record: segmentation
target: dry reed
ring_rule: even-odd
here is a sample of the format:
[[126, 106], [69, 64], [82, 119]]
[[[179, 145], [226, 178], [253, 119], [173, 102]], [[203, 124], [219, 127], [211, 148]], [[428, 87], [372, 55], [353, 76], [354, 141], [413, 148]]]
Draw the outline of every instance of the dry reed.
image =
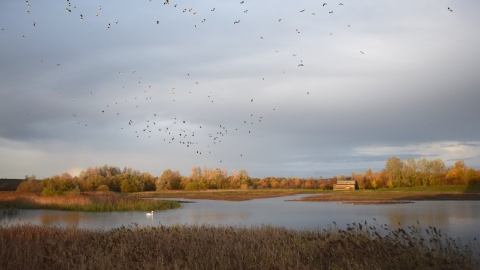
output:
[[46, 196], [30, 193], [2, 192], [0, 195], [0, 208], [7, 209], [47, 209], [73, 211], [104, 212], [109, 211], [147, 211], [172, 209], [180, 207], [180, 203], [173, 201], [149, 200], [144, 200], [119, 194], [112, 192], [88, 192], [77, 194], [62, 196]]
[[29, 225], [0, 226], [0, 269], [212, 269], [476, 269], [480, 267], [477, 241], [472, 241], [467, 245], [463, 245], [445, 236], [436, 228], [422, 229], [418, 227], [410, 227], [408, 232], [402, 229], [391, 231], [384, 225], [370, 225], [365, 221], [360, 223], [349, 225], [345, 231], [334, 226], [324, 230], [292, 230], [281, 227], [259, 226], [250, 228], [225, 226], [215, 227], [206, 225], [194, 226], [181, 225], [150, 227], [123, 227], [106, 231], [69, 228], [45, 227]]

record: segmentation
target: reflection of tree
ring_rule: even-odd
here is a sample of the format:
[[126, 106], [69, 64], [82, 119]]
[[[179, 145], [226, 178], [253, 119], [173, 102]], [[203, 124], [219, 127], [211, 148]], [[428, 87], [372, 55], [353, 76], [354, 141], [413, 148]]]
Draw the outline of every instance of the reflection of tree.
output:
[[10, 218], [18, 216], [19, 212], [19, 210], [13, 209], [0, 209], [0, 224], [4, 219], [8, 221]]
[[81, 220], [80, 213], [76, 212], [63, 212], [59, 214], [58, 212], [54, 211], [44, 211], [40, 216], [40, 220], [42, 225], [48, 226], [62, 224], [62, 223], [68, 226], [77, 227], [78, 227], [80, 220]]
[[246, 212], [210, 212], [208, 213], [193, 213], [191, 216], [191, 222], [195, 224], [211, 223], [218, 224], [222, 224], [226, 222], [230, 222], [234, 221], [238, 223], [244, 223], [248, 218], [251, 214], [250, 214]]
[[[440, 228], [447, 228], [452, 226], [453, 220], [459, 219], [463, 219], [466, 217], [470, 217], [475, 216], [475, 213], [470, 212], [471, 208], [462, 203], [453, 203], [447, 201], [445, 206], [439, 207], [440, 206], [428, 209], [425, 207], [416, 207], [419, 211], [414, 213], [405, 209], [392, 209], [391, 211], [387, 211], [387, 215], [390, 226], [395, 228], [404, 227], [412, 225], [416, 225], [418, 221], [421, 225], [426, 226], [426, 224]], [[430, 210], [433, 208], [435, 211]]]

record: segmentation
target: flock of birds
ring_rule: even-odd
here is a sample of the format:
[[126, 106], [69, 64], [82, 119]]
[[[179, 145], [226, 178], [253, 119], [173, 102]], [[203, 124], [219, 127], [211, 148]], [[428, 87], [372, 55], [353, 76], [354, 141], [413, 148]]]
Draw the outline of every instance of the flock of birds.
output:
[[[128, 98], [119, 98], [105, 102], [101, 105], [97, 104], [98, 100], [92, 104], [101, 116], [105, 115], [122, 118], [120, 130], [127, 130], [136, 138], [153, 138], [157, 134], [161, 134], [164, 142], [170, 144], [175, 144], [191, 149], [192, 153], [200, 155], [205, 154], [211, 154], [214, 146], [220, 144], [229, 133], [236, 132], [242, 132], [249, 135], [255, 130], [254, 125], [263, 123], [276, 112], [276, 108], [269, 108], [264, 115], [258, 115], [251, 113], [245, 115], [243, 121], [234, 126], [226, 126], [220, 123], [216, 127], [209, 126], [209, 132], [204, 133], [201, 124], [190, 123], [188, 119], [177, 117], [165, 120], [161, 113], [152, 111], [142, 119], [125, 117], [122, 108], [133, 103], [136, 109], [146, 102], [155, 102], [154, 87], [150, 85], [134, 70], [127, 73], [120, 71], [114, 71], [125, 78], [119, 79], [122, 83], [119, 87], [124, 88], [127, 83], [136, 95], [133, 100]], [[212, 90], [205, 93], [205, 97], [208, 102], [227, 100], [223, 97], [217, 98], [222, 95], [222, 90]], [[92, 16], [99, 17], [102, 12], [108, 12], [108, 8], [99, 5], [97, 9], [91, 12], [89, 16], [79, 13], [78, 17], [81, 22]], [[173, 87], [171, 91], [171, 102], [178, 102], [193, 92], [181, 90], [181, 95], [177, 95], [180, 91]], [[81, 117], [82, 112], [71, 112], [72, 117], [79, 125], [87, 127], [88, 122], [78, 121]], [[72, 4], [70, 0], [66, 0], [65, 13], [75, 13], [77, 5]], [[173, 8], [179, 7], [182, 13], [190, 13], [197, 16], [197, 11], [190, 7], [180, 8], [179, 4], [172, 4]], [[119, 24], [119, 19], [106, 24], [107, 30]], [[338, 3], [323, 3], [322, 7], [333, 6], [344, 6], [342, 2]], [[29, 14], [33, 7], [26, 0], [27, 12]], [[300, 68], [304, 67], [304, 61], [300, 59], [296, 66]], [[96, 90], [86, 89], [92, 97], [96, 95]], [[241, 19], [233, 20], [233, 25], [241, 24]], [[162, 20], [154, 20], [152, 24], [161, 24]], [[75, 97], [69, 96], [72, 102], [79, 102]], [[209, 12], [220, 12], [214, 6]], [[199, 23], [206, 23], [206, 18], [199, 19]], [[334, 10], [329, 9], [324, 13], [333, 14]], [[165, 0], [163, 5], [170, 5], [170, 0]], [[243, 13], [247, 14], [250, 10], [242, 8]], [[186, 79], [191, 80], [192, 76], [188, 72]], [[308, 10], [302, 9], [295, 11], [303, 13]], [[239, 5], [246, 5], [245, 1], [240, 1]], [[301, 33], [300, 29], [295, 29], [297, 34]], [[253, 104], [254, 98], [247, 98]], [[318, 12], [312, 12], [311, 16], [315, 16]], [[278, 18], [278, 23], [282, 23], [282, 18]], [[38, 23], [34, 21], [32, 25], [36, 27]], [[203, 136], [202, 140], [197, 140], [198, 136]], [[365, 54], [362, 50], [358, 50], [361, 55]], [[447, 11], [454, 12], [449, 6]], [[298, 54], [294, 53], [292, 55], [295, 59]], [[147, 216], [154, 215], [152, 210]], [[197, 30], [197, 23], [192, 27]], [[194, 80], [196, 86], [200, 83]], [[244, 153], [238, 153], [241, 158]], [[59, 93], [62, 98], [66, 95]], [[350, 23], [344, 27], [351, 27]], [[305, 94], [310, 95], [309, 90]], [[60, 66], [60, 62], [55, 65]], [[264, 36], [259, 37], [263, 40]], [[260, 78], [264, 81], [265, 77]]]

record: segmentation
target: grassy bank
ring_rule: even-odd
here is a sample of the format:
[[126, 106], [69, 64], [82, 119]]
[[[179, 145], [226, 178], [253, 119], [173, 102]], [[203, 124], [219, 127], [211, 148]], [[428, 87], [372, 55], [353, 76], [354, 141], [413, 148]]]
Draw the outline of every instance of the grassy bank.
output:
[[147, 192], [143, 192], [131, 193], [130, 196], [142, 198], [173, 198], [196, 199], [221, 200], [232, 201], [241, 201], [255, 199], [279, 197], [284, 196], [288, 196], [305, 193], [316, 193], [312, 190], [300, 190], [268, 189], [263, 189], [259, 190], [212, 190], [190, 191], [177, 190], [173, 191]]
[[360, 222], [362, 224], [352, 224], [345, 230], [332, 227], [326, 230], [291, 230], [280, 227], [263, 226], [250, 228], [239, 227], [184, 226], [134, 227], [122, 228], [105, 231], [94, 231], [71, 228], [56, 228], [27, 225], [0, 227], [0, 269], [7, 269], [476, 269], [480, 268], [479, 255], [479, 244], [474, 240], [467, 245], [458, 243], [441, 234], [436, 228], [421, 229], [417, 227], [410, 227], [409, 232], [402, 229], [389, 231], [387, 227]]
[[339, 191], [333, 192], [329, 192], [316, 196], [310, 196], [300, 199], [304, 201], [357, 201], [361, 202], [370, 201], [386, 202], [391, 201], [436, 201], [443, 200], [480, 200], [480, 186], [474, 186], [472, 187], [430, 187], [422, 188], [418, 187], [412, 188], [395, 188], [372, 190]]
[[340, 191], [324, 190], [298, 189], [268, 189], [246, 190], [214, 190], [192, 191], [185, 191], [181, 190], [177, 191], [145, 192], [131, 193], [130, 196], [144, 198], [175, 198], [238, 201], [286, 196], [301, 194], [311, 194], [313, 195], [302, 200], [315, 201], [356, 201], [379, 200], [385, 201], [412, 200], [480, 200], [480, 186], [460, 187], [462, 186], [452, 186], [450, 187], [423, 187], [401, 188], [389, 188], [373, 190]]
[[46, 209], [72, 211], [100, 212], [119, 211], [143, 211], [162, 210], [180, 208], [180, 203], [172, 201], [150, 200], [144, 200], [137, 198], [111, 192], [100, 192], [82, 193], [73, 195], [59, 196], [43, 196], [31, 193], [5, 192], [0, 192], [0, 209]]

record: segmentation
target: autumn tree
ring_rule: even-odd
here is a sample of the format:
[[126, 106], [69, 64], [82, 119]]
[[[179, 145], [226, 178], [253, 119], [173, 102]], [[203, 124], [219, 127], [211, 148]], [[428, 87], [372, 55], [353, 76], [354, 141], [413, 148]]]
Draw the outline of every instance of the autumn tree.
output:
[[42, 191], [42, 195], [48, 196], [52, 196], [63, 195], [68, 192], [75, 193], [79, 193], [80, 189], [72, 181], [72, 176], [67, 173], [64, 173], [60, 176], [56, 175], [50, 178], [47, 178], [42, 181], [44, 187]]
[[455, 163], [450, 169], [446, 176], [449, 185], [465, 185], [466, 183], [466, 174], [467, 168], [463, 160], [459, 160], [455, 162]]
[[139, 176], [139, 180], [143, 183], [144, 186], [143, 191], [154, 191], [156, 190], [155, 179], [151, 174], [147, 172], [148, 173], [143, 173]]
[[408, 186], [410, 185], [404, 181], [403, 172], [404, 163], [398, 158], [397, 158], [393, 156], [389, 158], [388, 158], [386, 162], [385, 168], [387, 172], [389, 178], [392, 182], [395, 187]]
[[126, 178], [128, 179], [124, 179], [121, 184], [121, 192], [131, 193], [132, 192], [138, 192], [138, 189], [136, 184], [134, 180], [130, 178]]
[[173, 171], [169, 169], [168, 169], [163, 172], [161, 176], [157, 178], [156, 183], [156, 190], [158, 191], [166, 189], [169, 190], [177, 190], [181, 189], [180, 182], [181, 184], [181, 177], [179, 171]]

